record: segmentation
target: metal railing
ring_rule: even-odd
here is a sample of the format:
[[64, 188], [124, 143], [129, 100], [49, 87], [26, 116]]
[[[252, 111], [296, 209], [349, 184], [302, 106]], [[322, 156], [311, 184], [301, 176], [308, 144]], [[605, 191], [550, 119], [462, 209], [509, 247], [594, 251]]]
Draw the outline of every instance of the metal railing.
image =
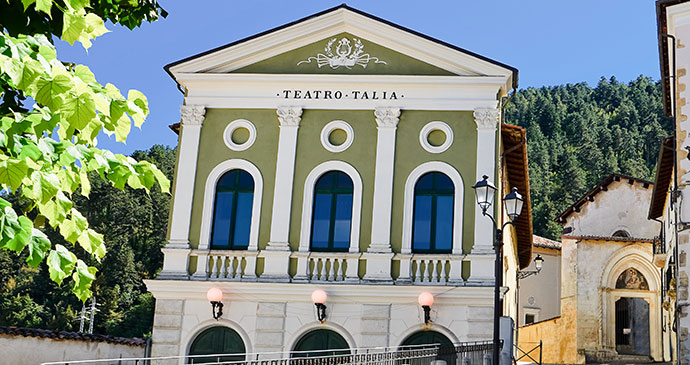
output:
[[[531, 360], [531, 363], [541, 365], [542, 363], [542, 355], [543, 345], [542, 341], [539, 341], [538, 345], [537, 345], [526, 351], [515, 345], [514, 346], [517, 351], [517, 355], [518, 357], [514, 360], [517, 362], [522, 360], [523, 362], [528, 361], [523, 359]], [[538, 353], [535, 351], [538, 350]]]
[[[459, 343], [452, 346], [426, 345], [415, 345], [391, 347], [366, 348], [314, 351], [271, 352], [247, 354], [213, 354], [178, 356], [103, 359], [48, 362], [41, 365], [103, 365], [107, 364], [122, 365], [203, 364], [247, 365], [333, 365], [337, 364], [376, 365], [473, 365], [489, 364], [493, 346], [492, 341]], [[243, 360], [235, 360], [238, 356], [246, 358]]]

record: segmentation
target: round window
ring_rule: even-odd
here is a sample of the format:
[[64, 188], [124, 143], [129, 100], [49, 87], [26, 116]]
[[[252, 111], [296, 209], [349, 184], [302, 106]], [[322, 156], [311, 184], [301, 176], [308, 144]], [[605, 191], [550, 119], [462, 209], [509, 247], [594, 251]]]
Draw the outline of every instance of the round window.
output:
[[451, 146], [453, 139], [453, 132], [449, 125], [440, 121], [432, 121], [424, 126], [421, 131], [419, 138], [421, 146], [427, 151], [431, 153], [440, 153], [446, 151]]
[[354, 137], [354, 130], [347, 122], [340, 120], [336, 120], [328, 123], [321, 131], [321, 142], [324, 148], [329, 151], [334, 153], [341, 152], [349, 148], [353, 141]]
[[228, 148], [234, 151], [243, 151], [252, 146], [256, 139], [256, 128], [249, 120], [242, 119], [231, 121], [225, 129], [223, 137], [224, 137], [224, 141]]

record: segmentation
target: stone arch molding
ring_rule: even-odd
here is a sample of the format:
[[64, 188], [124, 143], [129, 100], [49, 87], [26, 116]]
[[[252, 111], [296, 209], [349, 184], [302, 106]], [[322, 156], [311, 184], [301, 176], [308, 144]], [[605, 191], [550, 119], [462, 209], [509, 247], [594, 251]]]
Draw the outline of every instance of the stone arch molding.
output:
[[245, 347], [245, 356], [246, 360], [250, 360], [250, 356], [253, 352], [253, 347], [248, 334], [238, 323], [221, 317], [218, 320], [210, 319], [199, 323], [190, 330], [186, 335], [182, 335], [181, 341], [180, 352], [181, 350], [180, 356], [186, 356], [189, 352], [194, 339], [205, 330], [213, 327], [220, 326], [229, 328], [235, 331], [240, 337], [244, 343]]
[[221, 162], [208, 175], [204, 189], [202, 217], [201, 229], [198, 248], [204, 250], [210, 248], [210, 237], [213, 218], [213, 213], [216, 188], [218, 181], [223, 174], [231, 170], [238, 169], [244, 170], [250, 174], [254, 181], [254, 186], [252, 212], [248, 251], [256, 251], [258, 247], [259, 226], [260, 222], [263, 185], [262, 175], [259, 169], [249, 161], [241, 159], [232, 159]]
[[343, 172], [349, 176], [353, 183], [353, 199], [352, 216], [349, 252], [354, 253], [359, 252], [359, 243], [361, 216], [362, 195], [363, 187], [362, 180], [356, 169], [351, 165], [345, 162], [337, 160], [333, 160], [324, 162], [316, 166], [309, 174], [306, 179], [304, 186], [301, 231], [299, 249], [300, 252], [308, 252], [310, 248], [314, 188], [317, 181], [321, 176], [327, 172], [334, 171], [339, 171]]
[[453, 225], [453, 241], [452, 254], [462, 254], [463, 213], [464, 193], [464, 185], [463, 180], [459, 172], [453, 167], [445, 162], [437, 161], [431, 161], [422, 164], [415, 168], [409, 175], [405, 184], [403, 221], [402, 244], [401, 254], [410, 254], [412, 251], [412, 231], [413, 219], [414, 197], [414, 190], [416, 183], [420, 177], [429, 172], [440, 172], [448, 176], [453, 183], [455, 188], [453, 214], [454, 212]]
[[659, 291], [659, 286], [660, 278], [656, 268], [653, 266], [651, 254], [644, 251], [644, 248], [639, 245], [633, 245], [622, 248], [612, 255], [602, 273], [601, 283], [601, 287], [611, 289], [615, 289], [617, 279], [623, 271], [630, 267], [637, 269], [646, 279], [648, 283], [650, 291]]
[[[600, 280], [600, 292], [601, 296], [600, 309], [600, 326], [602, 343], [606, 347], [615, 349], [615, 303], [617, 299], [624, 297], [641, 298], [649, 304], [650, 324], [650, 354], [654, 360], [660, 360], [660, 350], [662, 345], [660, 339], [661, 324], [659, 321], [661, 309], [658, 302], [655, 298], [660, 289], [660, 275], [652, 262], [652, 255], [647, 244], [633, 244], [620, 249], [611, 255], [602, 273]], [[635, 289], [616, 289], [616, 282], [621, 273], [631, 267], [637, 269], [646, 279], [649, 286], [649, 291]]]
[[307, 324], [295, 331], [287, 342], [288, 346], [285, 348], [292, 352], [297, 343], [301, 338], [312, 330], [323, 329], [331, 330], [342, 336], [348, 344], [351, 350], [357, 348], [357, 345], [352, 335], [342, 326], [331, 321], [323, 323], [315, 321]]

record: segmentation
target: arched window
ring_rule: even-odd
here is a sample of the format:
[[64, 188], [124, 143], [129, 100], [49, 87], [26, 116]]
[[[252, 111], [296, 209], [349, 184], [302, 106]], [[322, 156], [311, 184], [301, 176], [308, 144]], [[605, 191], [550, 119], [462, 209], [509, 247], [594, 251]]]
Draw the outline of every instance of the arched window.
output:
[[412, 239], [412, 251], [418, 253], [450, 253], [452, 249], [453, 236], [454, 200], [455, 188], [451, 179], [443, 173], [437, 172], [430, 172], [419, 178], [415, 185], [414, 192], [414, 208]]
[[248, 249], [252, 215], [254, 184], [252, 176], [244, 170], [235, 169], [223, 174], [216, 185], [216, 190], [211, 245], [211, 249], [233, 249], [237, 250]]
[[407, 349], [419, 349], [419, 346], [424, 345], [437, 345], [439, 350], [436, 359], [445, 361], [446, 364], [452, 364], [456, 363], [457, 357], [454, 350], [455, 350], [454, 346], [451, 340], [444, 335], [438, 332], [430, 330], [425, 330], [423, 331], [419, 331], [412, 334], [404, 340], [400, 347], [404, 350]]
[[[293, 350], [292, 357], [316, 357], [321, 356], [344, 355], [350, 353], [348, 344], [342, 336], [334, 331], [327, 329], [318, 329], [309, 332], [302, 336], [295, 345]], [[335, 350], [333, 351], [325, 351], [327, 350]]]
[[614, 232], [612, 236], [615, 237], [625, 238], [629, 238], [632, 236], [625, 230], [616, 230], [618, 231]]
[[340, 171], [330, 171], [321, 176], [316, 182], [314, 190], [311, 239], [311, 251], [348, 251], [350, 244], [350, 238], [352, 218], [353, 196], [353, 183], [348, 175]]
[[245, 360], [245, 345], [238, 333], [230, 328], [222, 326], [216, 326], [207, 329], [202, 332], [195, 338], [190, 347], [189, 355], [200, 355], [223, 354], [226, 356], [195, 357], [188, 359], [188, 363], [210, 363], [234, 361], [241, 361]]

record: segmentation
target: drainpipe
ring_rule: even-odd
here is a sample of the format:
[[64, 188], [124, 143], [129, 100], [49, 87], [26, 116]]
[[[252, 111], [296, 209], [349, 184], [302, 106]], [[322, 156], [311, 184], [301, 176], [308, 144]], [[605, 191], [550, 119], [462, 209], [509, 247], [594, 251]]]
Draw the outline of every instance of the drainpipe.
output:
[[[664, 332], [666, 332], [666, 328], [664, 320], [663, 307], [664, 295], [662, 290], [660, 294], [659, 310], [660, 316], [660, 323], [662, 327], [662, 332], [660, 333], [661, 353], [661, 360], [664, 361]], [[665, 239], [664, 224], [662, 220], [655, 218], [652, 219], [660, 224], [660, 237], [659, 237], [662, 247], [665, 248]], [[664, 272], [663, 267], [660, 270], [660, 288], [663, 288], [664, 284]], [[656, 252], [653, 246], [653, 256]]]

